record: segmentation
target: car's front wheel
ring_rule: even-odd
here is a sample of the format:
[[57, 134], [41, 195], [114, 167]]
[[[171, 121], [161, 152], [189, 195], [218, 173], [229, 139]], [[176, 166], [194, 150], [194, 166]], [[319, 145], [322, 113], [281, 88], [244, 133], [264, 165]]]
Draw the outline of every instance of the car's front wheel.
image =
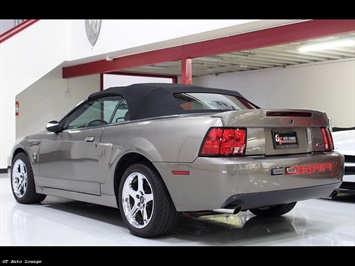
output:
[[291, 203], [275, 205], [273, 206], [264, 207], [251, 209], [249, 211], [258, 216], [263, 217], [277, 217], [285, 214], [291, 211], [295, 206], [297, 202], [291, 202]]
[[25, 153], [22, 152], [17, 154], [14, 158], [12, 163], [11, 174], [11, 184], [12, 192], [17, 202], [25, 204], [38, 203], [42, 201], [46, 198], [46, 195], [36, 193], [35, 186], [34, 177], [31, 165], [29, 159]]
[[181, 214], [177, 212], [169, 194], [158, 172], [151, 166], [147, 164], [134, 164], [127, 168], [124, 174], [119, 187], [119, 193], [118, 202], [122, 218], [131, 233], [137, 236], [147, 238], [161, 236], [170, 232], [175, 226]]

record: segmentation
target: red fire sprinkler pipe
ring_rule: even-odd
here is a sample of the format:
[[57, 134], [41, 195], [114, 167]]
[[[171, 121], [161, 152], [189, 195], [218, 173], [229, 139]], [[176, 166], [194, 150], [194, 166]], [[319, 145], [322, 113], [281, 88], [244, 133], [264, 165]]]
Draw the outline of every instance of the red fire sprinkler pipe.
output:
[[181, 77], [182, 75], [181, 82], [183, 84], [192, 84], [192, 59], [188, 58], [183, 58], [181, 61]]

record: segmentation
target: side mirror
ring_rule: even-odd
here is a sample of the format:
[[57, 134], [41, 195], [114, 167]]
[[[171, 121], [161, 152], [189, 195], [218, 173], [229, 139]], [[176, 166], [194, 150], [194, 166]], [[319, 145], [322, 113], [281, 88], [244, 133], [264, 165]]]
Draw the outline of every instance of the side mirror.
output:
[[57, 132], [60, 128], [59, 122], [57, 121], [51, 121], [47, 123], [46, 128], [48, 131], [53, 132]]

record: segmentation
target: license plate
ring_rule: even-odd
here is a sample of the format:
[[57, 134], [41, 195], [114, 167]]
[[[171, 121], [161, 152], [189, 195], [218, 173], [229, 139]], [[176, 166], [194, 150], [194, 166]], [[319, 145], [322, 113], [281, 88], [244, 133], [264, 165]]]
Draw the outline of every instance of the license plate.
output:
[[291, 149], [298, 148], [298, 142], [297, 135], [295, 131], [289, 131], [273, 130], [272, 132], [273, 140], [273, 144], [275, 149]]

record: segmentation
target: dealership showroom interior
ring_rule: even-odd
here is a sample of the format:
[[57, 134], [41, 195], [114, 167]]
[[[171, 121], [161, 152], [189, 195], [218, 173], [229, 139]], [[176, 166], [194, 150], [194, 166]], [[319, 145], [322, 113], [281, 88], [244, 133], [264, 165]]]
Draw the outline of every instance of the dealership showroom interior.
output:
[[7, 19], [0, 22], [0, 246], [194, 246], [355, 246], [355, 19], [350, 19], [180, 19], [104, 19], [98, 20], [72, 19], [35, 19], [13, 20]]

